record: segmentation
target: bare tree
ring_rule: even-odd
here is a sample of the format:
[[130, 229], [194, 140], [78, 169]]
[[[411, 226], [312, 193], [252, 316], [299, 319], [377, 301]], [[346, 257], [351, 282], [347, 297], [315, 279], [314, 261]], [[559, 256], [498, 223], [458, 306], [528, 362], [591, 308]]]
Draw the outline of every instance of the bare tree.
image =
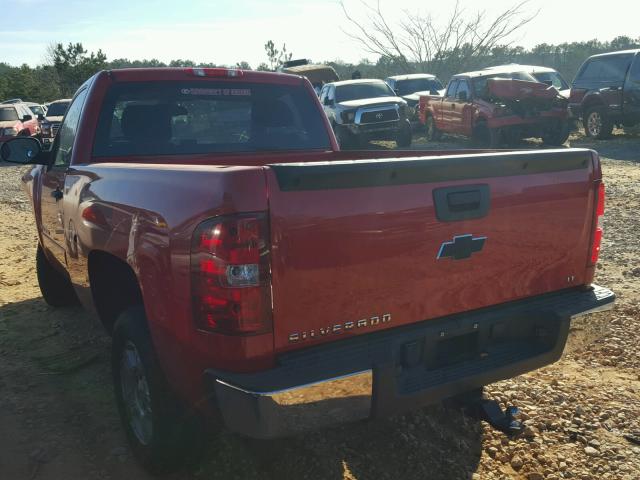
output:
[[383, 11], [379, 0], [374, 3], [363, 0], [359, 0], [365, 11], [365, 20], [356, 19], [341, 0], [343, 12], [351, 28], [343, 31], [351, 38], [359, 43], [368, 52], [393, 61], [406, 72], [411, 72], [417, 68], [423, 71], [430, 70], [435, 72], [466, 67], [473, 58], [485, 55], [505, 41], [515, 32], [533, 20], [538, 12], [527, 14], [526, 10], [529, 0], [520, 1], [491, 19], [485, 11], [469, 13], [456, 2], [451, 12], [444, 21], [436, 22], [432, 15], [417, 12], [403, 11], [404, 19], [397, 22], [391, 23]]

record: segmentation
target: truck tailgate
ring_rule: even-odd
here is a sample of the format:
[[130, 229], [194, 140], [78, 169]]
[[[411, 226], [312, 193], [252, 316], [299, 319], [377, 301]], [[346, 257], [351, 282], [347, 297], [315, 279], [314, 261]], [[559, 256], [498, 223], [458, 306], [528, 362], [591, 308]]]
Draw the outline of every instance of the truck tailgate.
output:
[[550, 150], [537, 152], [517, 152], [299, 164], [270, 164], [266, 169], [271, 225], [274, 336], [275, 350], [279, 352], [412, 323], [584, 284], [590, 281], [587, 267], [595, 198], [594, 181], [600, 175], [590, 150]]

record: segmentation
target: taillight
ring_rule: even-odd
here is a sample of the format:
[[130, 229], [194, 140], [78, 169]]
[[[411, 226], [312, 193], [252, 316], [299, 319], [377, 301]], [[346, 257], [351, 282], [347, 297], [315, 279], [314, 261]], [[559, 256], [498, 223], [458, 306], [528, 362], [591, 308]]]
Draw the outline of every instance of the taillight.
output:
[[590, 263], [594, 265], [597, 263], [600, 251], [603, 234], [603, 230], [600, 221], [604, 214], [605, 202], [605, 184], [599, 181], [597, 191], [596, 208], [595, 229], [593, 233], [591, 250]]
[[263, 333], [271, 330], [271, 292], [270, 251], [267, 216], [261, 213], [253, 213], [215, 217], [200, 224], [196, 229], [192, 238], [191, 261], [192, 302], [194, 318], [198, 328], [231, 335], [242, 335]]

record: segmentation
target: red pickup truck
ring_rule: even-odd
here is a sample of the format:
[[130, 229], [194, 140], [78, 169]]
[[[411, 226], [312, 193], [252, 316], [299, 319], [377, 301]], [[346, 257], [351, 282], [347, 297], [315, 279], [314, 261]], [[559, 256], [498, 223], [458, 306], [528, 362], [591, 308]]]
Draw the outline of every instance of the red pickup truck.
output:
[[[544, 143], [555, 146], [562, 145], [568, 138], [570, 131], [568, 119], [568, 101], [556, 88], [537, 81], [533, 76], [520, 68], [520, 65], [504, 67], [496, 67], [481, 71], [458, 74], [452, 77], [448, 84], [444, 95], [421, 95], [419, 106], [420, 121], [425, 125], [427, 140], [437, 140], [443, 132], [471, 137], [478, 146], [495, 148], [505, 144], [512, 144], [529, 137], [541, 137]], [[513, 67], [519, 68], [512, 72]]]
[[187, 68], [102, 71], [90, 79], [75, 94], [51, 151], [42, 151], [37, 139], [15, 138], [0, 146], [2, 160], [34, 166], [22, 178], [32, 201], [38, 229], [37, 274], [44, 300], [55, 307], [79, 302], [96, 314], [113, 338], [113, 379], [123, 424], [137, 457], [152, 471], [170, 468], [194, 451], [202, 414], [222, 420], [230, 430], [254, 437], [271, 438], [348, 420], [396, 413], [472, 391], [556, 361], [562, 353], [572, 317], [612, 306], [614, 293], [592, 284], [602, 236], [599, 220], [604, 211], [604, 188], [597, 153], [582, 149], [506, 152], [371, 151], [341, 152], [311, 84], [300, 76], [235, 70]]

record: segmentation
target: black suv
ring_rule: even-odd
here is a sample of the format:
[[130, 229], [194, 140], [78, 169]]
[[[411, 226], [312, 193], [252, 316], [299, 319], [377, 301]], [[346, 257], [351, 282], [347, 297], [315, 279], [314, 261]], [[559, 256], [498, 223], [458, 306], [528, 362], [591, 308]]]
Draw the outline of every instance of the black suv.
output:
[[640, 123], [640, 49], [636, 49], [595, 55], [587, 59], [579, 70], [572, 84], [570, 99], [570, 109], [574, 116], [582, 118], [586, 135], [593, 138], [607, 138], [615, 125], [630, 126]]
[[408, 111], [407, 102], [401, 98], [382, 80], [370, 79], [361, 79], [328, 83], [324, 85], [320, 93], [320, 100], [341, 147], [362, 146], [367, 140], [374, 139], [395, 140], [399, 147], [409, 147], [412, 139], [411, 125], [408, 118]]

